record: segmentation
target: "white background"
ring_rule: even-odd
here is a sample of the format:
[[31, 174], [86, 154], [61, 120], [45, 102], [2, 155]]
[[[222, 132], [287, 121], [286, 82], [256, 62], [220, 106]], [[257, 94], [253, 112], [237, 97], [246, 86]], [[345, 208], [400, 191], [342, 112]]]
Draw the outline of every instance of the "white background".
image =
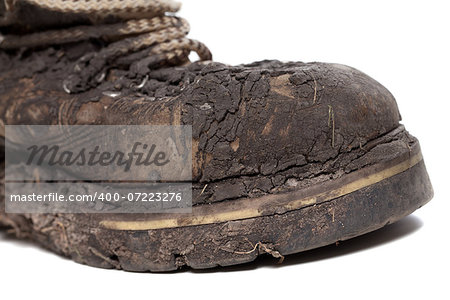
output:
[[217, 61], [236, 64], [271, 58], [280, 60], [338, 62], [358, 68], [381, 82], [395, 95], [407, 129], [419, 139], [435, 191], [435, 198], [419, 211], [397, 223], [371, 234], [333, 246], [286, 258], [285, 263], [280, 266], [271, 258], [262, 259], [256, 264], [204, 272], [190, 271], [168, 274], [141, 274], [97, 269], [77, 264], [25, 242], [15, 241], [0, 234], [0, 298], [41, 299], [167, 299], [286, 299], [290, 298], [307, 299], [450, 299], [449, 282], [449, 236], [450, 222], [449, 187], [450, 94], [450, 8], [447, 1], [310, 1], [186, 0], [180, 15], [188, 19], [192, 28], [190, 36], [206, 43], [211, 49]]

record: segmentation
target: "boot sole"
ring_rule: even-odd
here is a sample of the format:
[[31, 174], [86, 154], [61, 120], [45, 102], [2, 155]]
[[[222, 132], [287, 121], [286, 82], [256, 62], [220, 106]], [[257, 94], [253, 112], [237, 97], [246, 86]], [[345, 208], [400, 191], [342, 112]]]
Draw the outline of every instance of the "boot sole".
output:
[[433, 190], [423, 160], [417, 140], [407, 152], [401, 153], [394, 158], [366, 167], [333, 180], [293, 192], [205, 205], [194, 206], [192, 214], [186, 215], [106, 215], [91, 217], [87, 220], [84, 216], [82, 225], [88, 223], [85, 239], [89, 243], [88, 253], [81, 254], [77, 249], [71, 256], [76, 260], [82, 263], [105, 268], [116, 268], [131, 271], [151, 271], [155, 272], [172, 271], [184, 266], [201, 269], [252, 262], [259, 254], [269, 254], [281, 259], [286, 255], [296, 253], [346, 240], [375, 230], [394, 222], [411, 213], [425, 204], [433, 197]]

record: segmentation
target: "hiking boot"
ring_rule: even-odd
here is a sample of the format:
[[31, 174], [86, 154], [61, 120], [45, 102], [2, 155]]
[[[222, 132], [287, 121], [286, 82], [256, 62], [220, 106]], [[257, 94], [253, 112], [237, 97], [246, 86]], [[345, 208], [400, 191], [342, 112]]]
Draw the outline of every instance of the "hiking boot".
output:
[[[198, 269], [247, 263], [265, 253], [283, 261], [284, 256], [346, 240], [380, 228], [413, 212], [432, 199], [433, 193], [417, 139], [410, 135], [400, 123], [401, 118], [393, 95], [378, 82], [356, 69], [338, 64], [265, 61], [245, 65], [231, 66], [211, 61], [209, 50], [199, 42], [178, 39], [172, 49], [166, 40], [145, 44], [141, 50], [130, 46], [141, 37], [105, 39], [103, 35], [122, 15], [123, 9], [99, 25], [90, 18], [92, 10], [72, 12], [20, 1], [14, 8], [4, 6], [3, 37], [0, 54], [0, 123], [5, 140], [5, 125], [192, 125], [192, 213], [135, 213], [99, 214], [79, 213], [13, 214], [4, 212], [4, 190], [1, 198], [0, 225], [21, 238], [30, 239], [55, 252], [87, 265], [131, 271], [172, 271], [185, 266]], [[60, 28], [89, 30], [89, 40], [64, 39]], [[30, 11], [53, 16], [42, 25], [35, 19], [18, 21], [17, 17]], [[184, 22], [176, 18], [157, 21], [171, 26], [159, 27], [166, 38], [172, 27], [183, 30]], [[147, 25], [160, 16], [157, 12], [176, 11], [177, 6], [149, 8]], [[191, 63], [186, 59], [191, 50], [198, 52], [202, 61]], [[49, 35], [50, 30], [59, 37], [57, 44]], [[80, 174], [92, 181], [97, 174]]]

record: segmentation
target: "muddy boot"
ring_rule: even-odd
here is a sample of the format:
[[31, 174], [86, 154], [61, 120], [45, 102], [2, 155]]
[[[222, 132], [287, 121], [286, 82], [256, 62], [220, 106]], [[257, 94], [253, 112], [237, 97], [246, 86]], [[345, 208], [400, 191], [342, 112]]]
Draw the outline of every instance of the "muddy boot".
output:
[[[327, 245], [378, 229], [411, 213], [429, 201], [433, 193], [417, 139], [410, 135], [400, 123], [401, 118], [394, 97], [379, 83], [358, 70], [338, 64], [266, 61], [232, 67], [211, 61], [211, 53], [203, 44], [186, 38], [188, 26], [185, 20], [164, 14], [177, 11], [178, 4], [166, 1], [98, 1], [92, 8], [87, 1], [40, 1], [0, 2], [0, 21], [2, 36], [0, 55], [0, 123], [5, 141], [5, 125], [192, 125], [192, 213], [110, 213], [106, 214], [76, 213], [5, 213], [4, 190], [1, 197], [0, 226], [21, 238], [30, 239], [77, 262], [101, 268], [115, 268], [130, 271], [172, 271], [184, 266], [199, 269], [250, 262], [260, 255], [270, 255], [281, 261], [287, 255]], [[190, 63], [188, 57], [190, 51], [197, 51], [201, 61]], [[80, 174], [92, 179], [96, 174]]]

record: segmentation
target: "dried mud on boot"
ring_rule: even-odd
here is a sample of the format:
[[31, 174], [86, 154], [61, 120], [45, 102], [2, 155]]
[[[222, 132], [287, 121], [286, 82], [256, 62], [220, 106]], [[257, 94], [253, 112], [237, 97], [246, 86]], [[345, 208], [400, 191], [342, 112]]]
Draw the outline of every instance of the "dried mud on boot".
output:
[[48, 215], [0, 213], [0, 224], [20, 237], [27, 238], [78, 262], [98, 267], [138, 271], [170, 271], [185, 266], [197, 269], [225, 266], [249, 262], [264, 254], [280, 259], [287, 255], [330, 244], [375, 230], [412, 212], [431, 199], [432, 190], [417, 141], [400, 124], [400, 115], [394, 98], [382, 85], [359, 71], [342, 65], [319, 63], [286, 63], [267, 61], [238, 66], [207, 62], [151, 70], [137, 65], [130, 69], [120, 67], [120, 60], [110, 71], [106, 79], [96, 87], [78, 94], [67, 94], [63, 87], [67, 72], [87, 50], [99, 47], [91, 41], [34, 51], [0, 52], [0, 125], [29, 124], [105, 125], [186, 124], [193, 126], [193, 215], [102, 215], [60, 214]]

